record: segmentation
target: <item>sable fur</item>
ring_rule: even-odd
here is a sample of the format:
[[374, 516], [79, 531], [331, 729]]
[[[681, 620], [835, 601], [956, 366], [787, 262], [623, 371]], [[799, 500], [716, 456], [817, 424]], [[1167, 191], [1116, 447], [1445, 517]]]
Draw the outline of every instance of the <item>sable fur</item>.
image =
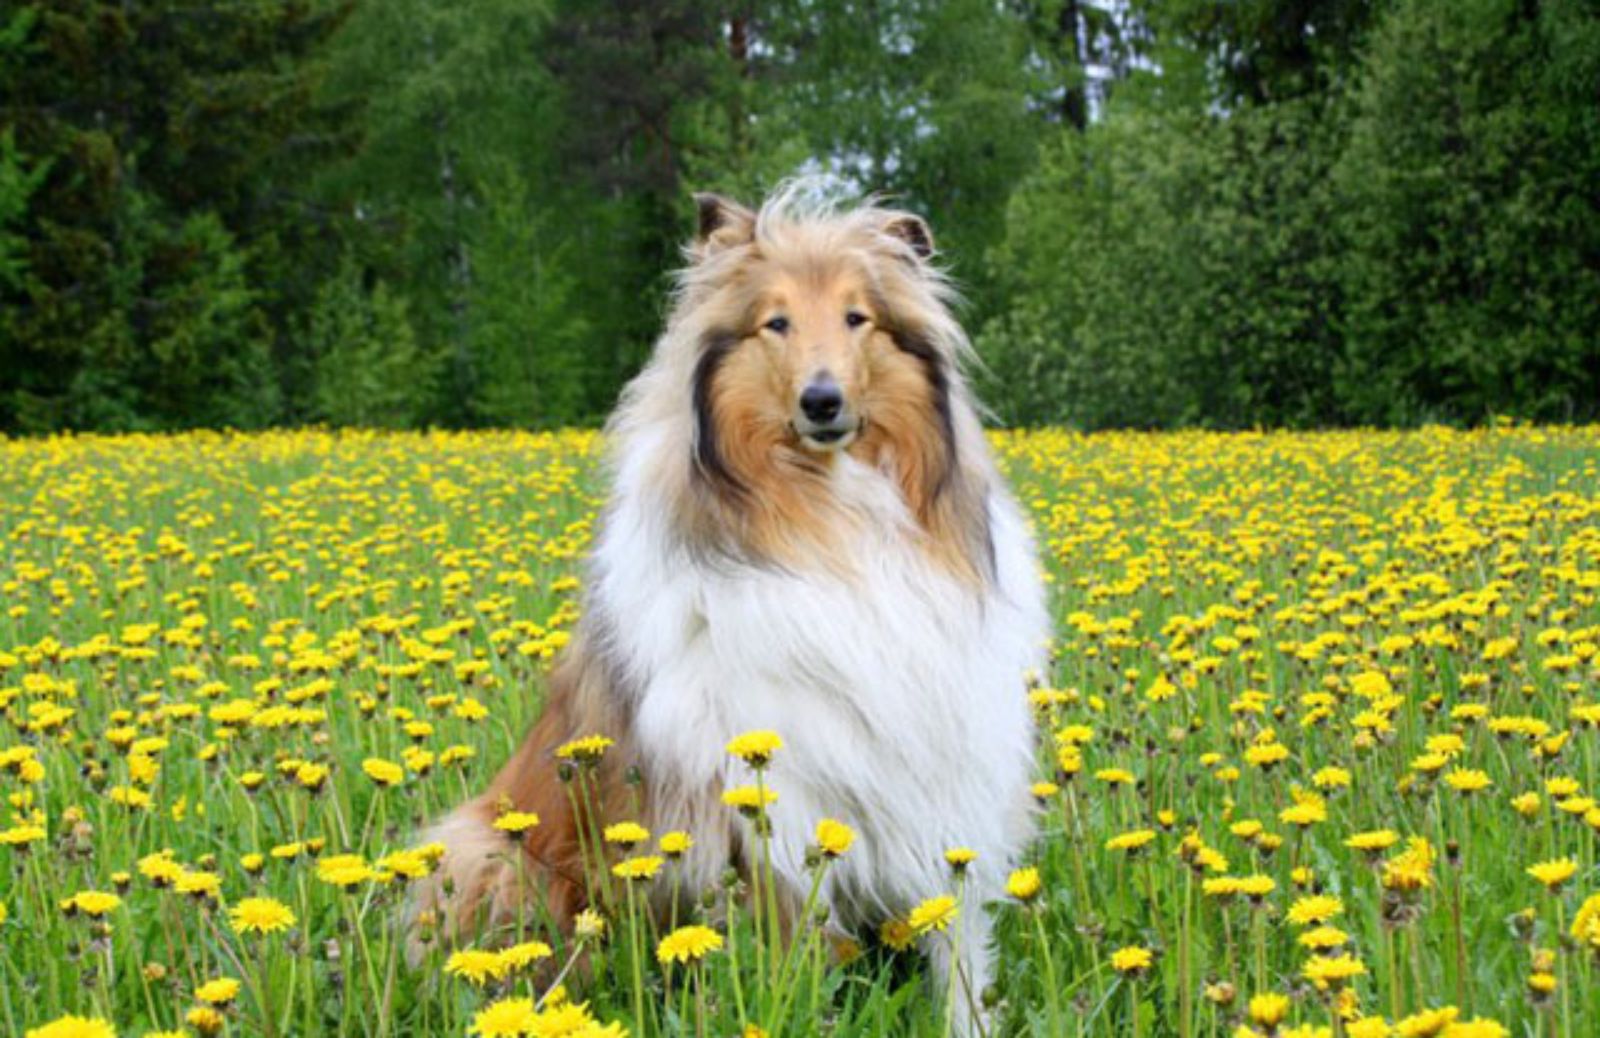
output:
[[[817, 820], [831, 815], [857, 828], [858, 844], [834, 865], [822, 894], [840, 928], [866, 928], [950, 887], [941, 850], [962, 843], [980, 851], [969, 879], [962, 964], [975, 990], [988, 979], [987, 920], [977, 902], [1000, 893], [1007, 869], [1028, 838], [1032, 741], [1025, 674], [1039, 663], [1048, 627], [1030, 535], [995, 468], [960, 368], [969, 345], [950, 310], [951, 290], [932, 262], [932, 237], [919, 217], [873, 206], [836, 210], [791, 187], [754, 212], [714, 196], [697, 196], [698, 228], [665, 330], [646, 369], [628, 386], [606, 433], [611, 491], [590, 563], [585, 611], [573, 644], [551, 680], [545, 714], [485, 792], [440, 821], [432, 833], [447, 845], [442, 875], [418, 889], [413, 910], [435, 914], [441, 941], [467, 940], [481, 924], [515, 918], [519, 898], [513, 849], [489, 827], [502, 799], [543, 819], [519, 848], [554, 917], [564, 924], [587, 903], [574, 817], [552, 753], [565, 740], [600, 732], [617, 740], [600, 774], [607, 822], [628, 817], [627, 768], [644, 775], [642, 822], [655, 833], [686, 828], [697, 842], [682, 866], [692, 890], [744, 861], [743, 822], [719, 802], [720, 791], [750, 777], [722, 748], [738, 732], [771, 727], [786, 739], [767, 776], [781, 797], [772, 809], [774, 866], [790, 898], [805, 890], [804, 854]], [[795, 399], [820, 370], [839, 383], [854, 425], [837, 450], [801, 438]]]

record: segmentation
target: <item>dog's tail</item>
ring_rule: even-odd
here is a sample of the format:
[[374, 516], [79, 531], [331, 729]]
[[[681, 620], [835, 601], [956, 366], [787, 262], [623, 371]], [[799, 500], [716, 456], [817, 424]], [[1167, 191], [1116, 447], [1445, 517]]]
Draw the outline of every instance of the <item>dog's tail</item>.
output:
[[[584, 794], [568, 787], [572, 774], [564, 774], [557, 752], [567, 741], [602, 734], [618, 742], [594, 765], [575, 765], [594, 769], [585, 789], [598, 792], [600, 819], [620, 802], [626, 741], [622, 732], [612, 735], [603, 727], [614, 720], [607, 689], [595, 679], [604, 670], [587, 655], [580, 640], [552, 676], [544, 714], [529, 730], [518, 749], [482, 794], [451, 811], [422, 834], [421, 840], [442, 845], [443, 855], [432, 874], [411, 886], [405, 917], [408, 958], [418, 965], [431, 947], [453, 947], [482, 933], [523, 922], [549, 923], [568, 932], [575, 916], [590, 902], [585, 870], [597, 866], [600, 848], [588, 848], [588, 863], [581, 832], [598, 830], [588, 820]], [[539, 822], [516, 836], [494, 826], [497, 819], [510, 810], [535, 814]]]

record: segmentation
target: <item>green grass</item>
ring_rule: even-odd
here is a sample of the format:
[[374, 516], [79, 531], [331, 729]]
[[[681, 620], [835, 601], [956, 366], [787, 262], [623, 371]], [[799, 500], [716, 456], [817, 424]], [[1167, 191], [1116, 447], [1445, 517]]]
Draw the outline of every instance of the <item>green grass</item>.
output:
[[[1595, 868], [1600, 788], [1600, 656], [1600, 429], [1500, 428], [1475, 432], [1079, 436], [1058, 432], [995, 434], [996, 448], [1038, 530], [1059, 618], [1054, 667], [1039, 693], [1041, 803], [1036, 901], [959, 909], [995, 912], [1000, 949], [988, 1025], [994, 1034], [1233, 1035], [1252, 997], [1276, 991], [1292, 1001], [1278, 1033], [1331, 1034], [1334, 994], [1312, 984], [1291, 909], [1314, 891], [1341, 899], [1336, 925], [1365, 972], [1351, 982], [1345, 1034], [1445, 1006], [1460, 1010], [1454, 1035], [1479, 1016], [1519, 1035], [1587, 1035], [1600, 1026], [1596, 945], [1566, 933], [1600, 880]], [[271, 849], [320, 839], [322, 861], [349, 852], [370, 863], [411, 845], [416, 828], [480, 787], [536, 715], [543, 678], [579, 611], [582, 560], [601, 498], [594, 434], [348, 435], [305, 433], [0, 441], [0, 702], [9, 726], [0, 743], [8, 838], [42, 837], [0, 849], [0, 1027], [16, 1035], [71, 1014], [106, 1019], [124, 1036], [182, 1027], [205, 981], [230, 976], [243, 984], [222, 1015], [227, 1034], [459, 1035], [496, 998], [538, 998], [580, 945], [526, 921], [553, 950], [543, 966], [481, 987], [444, 972], [442, 951], [414, 971], [403, 960], [400, 880], [324, 883], [312, 848], [287, 861]], [[916, 954], [895, 954], [864, 933], [861, 958], [837, 967], [813, 926], [793, 950], [757, 940], [748, 905], [735, 891], [732, 929], [717, 907], [704, 916], [727, 940], [698, 966], [662, 971], [654, 957], [659, 933], [619, 904], [568, 979], [593, 1016], [640, 1034], [733, 1034], [749, 1023], [790, 1034], [946, 1034], [947, 1008]], [[236, 934], [227, 910], [251, 895], [278, 899], [297, 916], [293, 929], [263, 937]], [[1423, 838], [1434, 856], [1417, 891], [1387, 890], [1383, 865]], [[201, 896], [158, 887], [139, 868], [166, 849]], [[100, 918], [63, 912], [59, 902], [83, 891], [118, 892], [120, 903]], [[1553, 893], [1527, 872], [1530, 865], [1570, 857], [1576, 872]], [[362, 772], [370, 757], [405, 765], [402, 785], [385, 790]], [[1383, 828], [1400, 838], [1373, 861], [1344, 841]], [[1204, 892], [1224, 874], [1272, 888], [1256, 898]], [[1119, 973], [1114, 953], [1133, 946], [1153, 953], [1147, 971]], [[1114, 836], [1149, 829], [1155, 837], [1136, 853], [1106, 847]], [[1092, 734], [1063, 762], [1056, 733], [1073, 725]], [[1300, 791], [1321, 795], [1300, 826], [1283, 818]], [[1490, 784], [1470, 795], [1450, 785], [1471, 771]], [[1187, 835], [1226, 871], [1178, 851]], [[1556, 978], [1550, 997], [1530, 993], [1532, 972]], [[1134, 782], [1112, 787], [1105, 769], [1124, 769]], [[1512, 798], [1537, 794], [1526, 816]]]

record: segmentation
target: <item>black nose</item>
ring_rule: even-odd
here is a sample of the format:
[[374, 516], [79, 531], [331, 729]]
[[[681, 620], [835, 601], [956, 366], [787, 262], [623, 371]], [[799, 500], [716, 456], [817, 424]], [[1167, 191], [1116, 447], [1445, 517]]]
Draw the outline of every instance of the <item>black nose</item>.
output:
[[839, 416], [843, 406], [843, 394], [838, 384], [829, 375], [822, 375], [811, 382], [803, 391], [800, 397], [800, 406], [802, 411], [810, 421], [820, 424], [830, 423]]

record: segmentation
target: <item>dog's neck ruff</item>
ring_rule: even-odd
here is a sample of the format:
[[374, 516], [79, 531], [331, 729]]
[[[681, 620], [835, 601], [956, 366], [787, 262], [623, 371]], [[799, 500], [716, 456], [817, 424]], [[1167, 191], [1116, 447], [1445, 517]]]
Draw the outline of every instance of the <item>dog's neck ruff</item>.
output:
[[591, 619], [607, 629], [607, 652], [624, 689], [659, 828], [689, 828], [702, 846], [690, 864], [708, 884], [736, 850], [736, 830], [718, 794], [751, 776], [722, 750], [726, 739], [748, 729], [776, 729], [787, 742], [767, 776], [780, 798], [773, 808], [777, 868], [801, 884], [806, 843], [819, 818], [838, 817], [862, 832], [861, 852], [840, 860], [830, 883], [838, 908], [860, 920], [899, 910], [943, 888], [942, 847], [960, 844], [980, 850], [982, 882], [1001, 882], [1005, 862], [1027, 833], [1031, 733], [1024, 674], [1040, 664], [1047, 625], [1031, 539], [1008, 495], [994, 487], [983, 502], [993, 537], [995, 576], [978, 594], [925, 552], [917, 522], [889, 476], [842, 454], [829, 475], [830, 490], [859, 522], [831, 548], [849, 564], [792, 568], [703, 555], [686, 540], [658, 475], [682, 445], [666, 430], [638, 430], [617, 462], [614, 496], [592, 558]]

